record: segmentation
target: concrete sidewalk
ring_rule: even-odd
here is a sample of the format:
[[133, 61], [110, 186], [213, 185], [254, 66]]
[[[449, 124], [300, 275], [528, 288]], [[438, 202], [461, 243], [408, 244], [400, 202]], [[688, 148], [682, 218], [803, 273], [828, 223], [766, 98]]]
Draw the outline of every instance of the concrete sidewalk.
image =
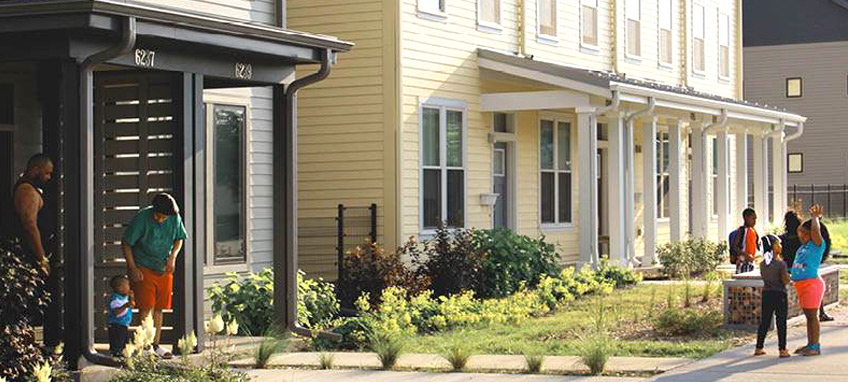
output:
[[[823, 346], [822, 355], [814, 357], [793, 356], [787, 359], [778, 359], [777, 354], [777, 339], [773, 336], [766, 342], [765, 349], [769, 355], [756, 357], [752, 356], [755, 345], [751, 344], [726, 351], [707, 359], [693, 363], [649, 379], [652, 382], [704, 382], [711, 381], [734, 382], [827, 382], [848, 381], [848, 320], [846, 320], [845, 308], [842, 306], [835, 322], [822, 323], [821, 341]], [[806, 343], [805, 327], [790, 327], [788, 342], [788, 349], [792, 351]]]
[[642, 378], [561, 376], [545, 375], [454, 373], [391, 372], [387, 371], [349, 370], [331, 370], [327, 371], [307, 370], [289, 370], [251, 370], [248, 374], [253, 378], [251, 382], [336, 382], [340, 381], [351, 382], [639, 382]]
[[[648, 374], [665, 372], [689, 363], [691, 360], [679, 358], [637, 357], [611, 357], [606, 367], [607, 373]], [[470, 358], [465, 368], [466, 372], [487, 372], [520, 373], [526, 370], [525, 356], [520, 355], [477, 355]], [[437, 354], [403, 354], [396, 365], [396, 370], [450, 371], [451, 367], [447, 360]], [[340, 352], [333, 354], [333, 367], [337, 369], [379, 369], [381, 365], [375, 353], [363, 353]], [[587, 368], [583, 365], [576, 356], [546, 356], [543, 363], [542, 372], [553, 374], [577, 374], [589, 372]], [[269, 363], [271, 368], [316, 368], [320, 365], [318, 353], [307, 353], [285, 353], [274, 356]], [[247, 368], [253, 365], [253, 359], [245, 359], [230, 363], [234, 366]]]

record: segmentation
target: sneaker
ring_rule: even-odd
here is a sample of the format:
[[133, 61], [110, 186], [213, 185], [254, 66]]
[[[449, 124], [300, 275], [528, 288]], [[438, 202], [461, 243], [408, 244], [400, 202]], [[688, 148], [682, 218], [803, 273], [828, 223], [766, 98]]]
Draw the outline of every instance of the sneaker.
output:
[[820, 313], [819, 320], [822, 322], [828, 322], [836, 320], [831, 316], [830, 316], [825, 313], [821, 314]]
[[164, 359], [172, 359], [173, 357], [172, 353], [159, 346], [155, 346], [153, 349], [154, 354], [156, 354], [159, 358]]

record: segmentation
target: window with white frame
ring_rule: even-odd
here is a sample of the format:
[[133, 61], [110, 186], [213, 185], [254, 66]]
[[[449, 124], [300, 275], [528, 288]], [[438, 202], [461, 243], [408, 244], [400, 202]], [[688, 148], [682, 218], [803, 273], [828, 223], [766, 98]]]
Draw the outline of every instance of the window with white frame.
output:
[[212, 192], [213, 214], [212, 218], [214, 251], [211, 258], [213, 265], [225, 265], [242, 264], [246, 262], [246, 170], [245, 152], [246, 118], [246, 107], [242, 105], [208, 104], [206, 108], [207, 114], [207, 123], [211, 123], [211, 134]]
[[626, 0], [625, 9], [626, 17], [627, 55], [634, 57], [641, 57], [641, 0]]
[[787, 173], [803, 173], [803, 153], [790, 153], [787, 157]]
[[421, 105], [421, 223], [423, 232], [433, 230], [443, 223], [450, 228], [464, 227], [465, 215], [465, 106], [461, 102], [434, 100]]
[[598, 47], [598, 0], [581, 0], [581, 43], [587, 46], [594, 47]]
[[728, 14], [720, 14], [719, 17], [719, 76], [722, 78], [729, 78], [730, 74], [730, 20]]
[[802, 97], [803, 91], [802, 78], [798, 77], [791, 78], [786, 78], [786, 91], [785, 93], [787, 98], [798, 98]]
[[445, 0], [418, 0], [418, 10], [424, 12], [440, 14], [445, 12]]
[[692, 23], [693, 48], [692, 58], [693, 70], [698, 73], [703, 73], [705, 70], [705, 13], [704, 6], [699, 4], [693, 4]]
[[541, 119], [540, 124], [540, 215], [542, 224], [568, 224], [572, 222], [572, 183], [571, 122], [554, 119]]
[[501, 0], [478, 0], [478, 24], [486, 26], [499, 26], [501, 22]]
[[670, 160], [669, 133], [666, 131], [659, 131], [656, 136], [657, 142], [656, 156], [657, 170], [657, 206], [658, 218], [668, 218], [670, 215], [670, 202], [669, 198], [670, 182], [670, 175], [669, 171], [670, 165]]
[[540, 35], [551, 37], [557, 37], [557, 0], [537, 0], [538, 12], [538, 31]]
[[673, 26], [673, 0], [659, 0], [658, 8], [659, 8], [658, 20], [659, 32], [658, 38], [659, 60], [660, 63], [666, 65], [671, 65], [673, 58], [673, 34], [672, 30]]

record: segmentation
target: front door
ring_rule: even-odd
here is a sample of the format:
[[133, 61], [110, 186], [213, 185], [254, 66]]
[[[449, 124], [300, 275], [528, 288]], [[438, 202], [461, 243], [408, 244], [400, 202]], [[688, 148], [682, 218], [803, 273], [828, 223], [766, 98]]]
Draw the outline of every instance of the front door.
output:
[[493, 193], [498, 195], [494, 206], [493, 217], [493, 228], [511, 228], [510, 223], [511, 200], [512, 196], [510, 192], [510, 180], [511, 176], [508, 163], [510, 156], [509, 147], [507, 143], [503, 142], [497, 142], [494, 147], [493, 160]]

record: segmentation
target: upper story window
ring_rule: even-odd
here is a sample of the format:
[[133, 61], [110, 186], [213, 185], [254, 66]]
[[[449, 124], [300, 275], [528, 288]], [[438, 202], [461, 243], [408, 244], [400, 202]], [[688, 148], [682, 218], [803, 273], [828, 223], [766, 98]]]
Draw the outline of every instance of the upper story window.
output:
[[498, 32], [500, 30], [501, 18], [501, 0], [478, 0], [478, 25], [482, 27], [494, 29]]
[[538, 14], [538, 32], [540, 35], [555, 39], [557, 35], [557, 0], [537, 0]]
[[692, 56], [693, 71], [699, 74], [705, 72], [705, 11], [703, 5], [697, 4], [693, 4], [692, 23], [692, 29], [693, 43], [692, 47], [693, 51]]
[[659, 32], [658, 38], [659, 60], [660, 64], [669, 66], [672, 65], [673, 55], [673, 7], [673, 0], [659, 0], [658, 28]]
[[786, 98], [798, 98], [802, 97], [803, 91], [802, 78], [798, 77], [792, 78], [786, 78]]
[[418, 11], [420, 16], [427, 18], [432, 18], [438, 20], [443, 20], [446, 16], [446, 6], [445, 4], [446, 0], [418, 0]]
[[542, 224], [568, 224], [572, 222], [572, 181], [571, 122], [554, 119], [541, 119], [540, 124], [540, 177], [541, 182], [540, 189], [540, 216]]
[[594, 48], [598, 47], [598, 0], [581, 0], [581, 44]]
[[627, 22], [626, 26], [627, 46], [626, 51], [628, 56], [641, 57], [641, 0], [627, 0], [625, 6], [625, 10]]
[[730, 74], [730, 20], [728, 14], [720, 14], [719, 17], [719, 77], [725, 79], [729, 78]]
[[465, 132], [465, 106], [461, 101], [443, 100], [429, 100], [421, 106], [421, 220], [422, 231], [430, 231], [435, 229], [442, 223], [451, 228], [463, 227], [465, 219], [465, 156], [464, 152]]

